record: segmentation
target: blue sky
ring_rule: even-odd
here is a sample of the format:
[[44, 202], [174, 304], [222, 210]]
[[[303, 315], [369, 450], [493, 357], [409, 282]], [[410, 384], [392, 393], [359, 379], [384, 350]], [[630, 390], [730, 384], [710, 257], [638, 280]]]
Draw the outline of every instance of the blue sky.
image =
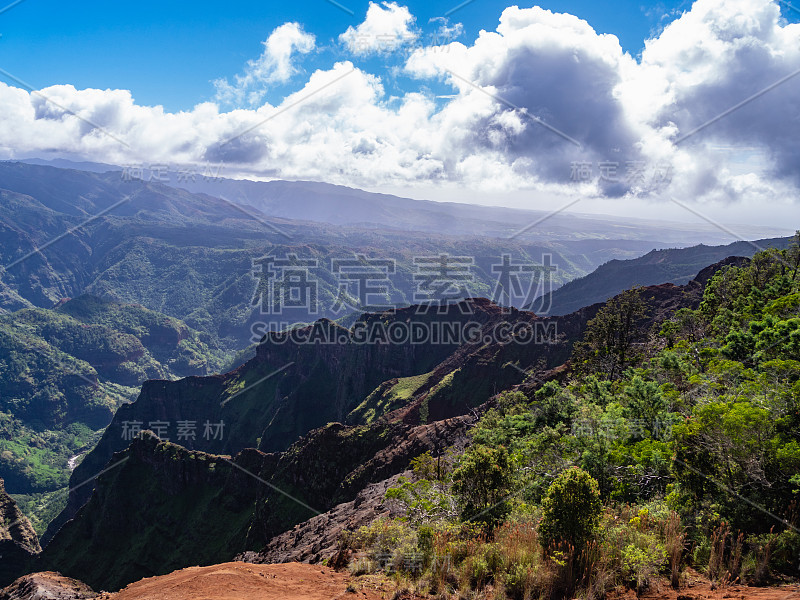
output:
[[[86, 0], [76, 4], [50, 0], [26, 0], [0, 14], [0, 67], [38, 89], [55, 84], [69, 83], [78, 88], [130, 89], [138, 105], [162, 105], [169, 111], [189, 109], [200, 102], [214, 99], [213, 79], [239, 74], [245, 63], [261, 54], [262, 43], [277, 26], [294, 20], [317, 37], [318, 48], [301, 63], [306, 74], [316, 68], [329, 68], [333, 61], [346, 58], [336, 40], [347, 28], [363, 21], [369, 2], [360, 0], [342, 0], [341, 4], [354, 12], [353, 16], [324, 0], [306, 0], [302, 2], [281, 2], [238, 0], [231, 2], [167, 2], [152, 0], [105, 2]], [[645, 41], [692, 4], [685, 0], [649, 4], [628, 0], [606, 3], [591, 0], [535, 2], [554, 12], [568, 12], [588, 21], [598, 33], [612, 33], [619, 38], [624, 50], [637, 57]], [[459, 41], [471, 43], [481, 29], [494, 30], [502, 10], [510, 4], [493, 0], [474, 0], [450, 15], [450, 23], [463, 23], [464, 34]], [[461, 4], [461, 0], [438, 0], [429, 2], [405, 1], [425, 37], [436, 29], [429, 19], [442, 16]], [[391, 77], [382, 58], [368, 58], [356, 63], [383, 77], [390, 93], [407, 91], [419, 83]], [[295, 80], [272, 89], [266, 98], [276, 104], [283, 95], [297, 88], [304, 79], [300, 73]], [[531, 7], [534, 3], [521, 2], [519, 7]]]

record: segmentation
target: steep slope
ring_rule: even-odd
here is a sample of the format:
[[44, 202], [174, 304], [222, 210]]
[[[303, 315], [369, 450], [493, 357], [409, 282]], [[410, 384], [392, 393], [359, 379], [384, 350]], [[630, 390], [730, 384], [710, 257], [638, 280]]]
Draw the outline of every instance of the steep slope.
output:
[[37, 553], [41, 551], [38, 539], [29, 521], [19, 509], [13, 499], [6, 493], [3, 480], [0, 478], [0, 560], [0, 587], [7, 585], [21, 574]]
[[[287, 531], [272, 538], [260, 552], [244, 552], [236, 559], [256, 564], [266, 564], [294, 562], [319, 563], [332, 558], [338, 551], [341, 538], [344, 531], [357, 531], [360, 527], [370, 525], [375, 519], [400, 517], [403, 512], [394, 504], [385, 502], [385, 495], [388, 489], [397, 486], [401, 473], [383, 481], [371, 484], [362, 489], [353, 500], [341, 503], [324, 513], [310, 518]], [[402, 475], [410, 476], [410, 471]]]
[[590, 274], [572, 281], [533, 302], [531, 306], [538, 311], [551, 315], [565, 315], [592, 304], [605, 301], [631, 287], [656, 285], [667, 283], [682, 285], [688, 283], [702, 268], [731, 256], [751, 257], [761, 248], [771, 248], [782, 249], [788, 247], [791, 238], [762, 239], [752, 243], [741, 241], [722, 246], [710, 246], [700, 245], [684, 248], [653, 250], [642, 257], [625, 260], [612, 260], [600, 266]]
[[[298, 437], [329, 422], [370, 423], [397, 405], [370, 406], [375, 390], [390, 380], [432, 373], [415, 393], [430, 391], [426, 414], [414, 416], [414, 423], [431, 422], [459, 415], [481, 404], [501, 390], [521, 382], [527, 375], [518, 363], [549, 369], [564, 362], [589, 313], [556, 321], [538, 318], [531, 313], [503, 309], [484, 299], [473, 299], [439, 309], [423, 310], [418, 307], [365, 315], [348, 329], [325, 319], [290, 333], [269, 334], [258, 348], [256, 357], [229, 374], [204, 378], [190, 378], [176, 382], [152, 381], [145, 384], [136, 402], [121, 407], [94, 450], [76, 467], [71, 479], [73, 487], [100, 472], [114, 453], [125, 448], [136, 431], [150, 427], [162, 437], [200, 451], [233, 454], [249, 446], [268, 452], [285, 450]], [[71, 492], [66, 511], [51, 525], [44, 537], [46, 541], [88, 498], [91, 486], [82, 486]], [[180, 423], [192, 423], [192, 432], [179, 430]], [[404, 339], [392, 339], [398, 332]]]

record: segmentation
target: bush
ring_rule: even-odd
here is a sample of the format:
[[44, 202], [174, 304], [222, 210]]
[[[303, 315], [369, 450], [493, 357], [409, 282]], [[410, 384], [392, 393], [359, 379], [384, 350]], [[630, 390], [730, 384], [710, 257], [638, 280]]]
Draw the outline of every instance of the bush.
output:
[[453, 483], [452, 490], [458, 499], [461, 510], [462, 521], [476, 523], [490, 530], [502, 522], [511, 510], [507, 500], [512, 485], [512, 473], [508, 451], [502, 446], [496, 449], [481, 445], [475, 445], [466, 452], [453, 474]]
[[530, 597], [531, 588], [533, 587], [533, 575], [532, 570], [528, 566], [521, 564], [516, 564], [511, 566], [505, 576], [504, 580], [505, 590], [509, 597], [515, 600], [522, 600], [527, 597]]
[[542, 502], [542, 518], [539, 529], [543, 545], [546, 547], [556, 542], [565, 541], [580, 550], [592, 537], [602, 511], [598, 482], [586, 472], [576, 467], [562, 472], [550, 486]]
[[657, 575], [667, 561], [667, 555], [662, 545], [658, 543], [652, 543], [645, 548], [633, 543], [627, 545], [622, 551], [622, 563], [623, 573], [628, 582], [636, 586], [637, 591], [644, 589]]

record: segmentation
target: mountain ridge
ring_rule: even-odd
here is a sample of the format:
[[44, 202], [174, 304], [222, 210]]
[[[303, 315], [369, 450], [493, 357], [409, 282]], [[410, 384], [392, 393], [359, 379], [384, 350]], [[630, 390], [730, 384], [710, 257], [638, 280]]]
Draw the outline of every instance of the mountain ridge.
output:
[[669, 283], [680, 285], [687, 283], [706, 265], [712, 264], [732, 255], [749, 258], [762, 249], [769, 248], [784, 249], [788, 247], [792, 238], [786, 237], [747, 241], [739, 241], [723, 246], [708, 246], [701, 244], [685, 248], [654, 249], [640, 257], [626, 260], [614, 259], [600, 266], [591, 273], [568, 282], [551, 293], [535, 299], [530, 307], [548, 307], [544, 314], [565, 315], [587, 305], [605, 301], [626, 289], [640, 285], [645, 286]]
[[[200, 175], [176, 168], [167, 168], [167, 186], [220, 198], [277, 217], [299, 220], [311, 219], [323, 223], [371, 228], [384, 228], [475, 236], [480, 235], [503, 237], [519, 234], [520, 226], [550, 215], [549, 236], [559, 239], [567, 239], [571, 232], [596, 233], [610, 228], [617, 230], [623, 238], [633, 235], [631, 227], [621, 227], [619, 222], [624, 222], [647, 234], [636, 234], [635, 239], [650, 239], [664, 245], [680, 241], [688, 245], [699, 238], [707, 242], [729, 240], [732, 236], [706, 224], [668, 223], [653, 220], [586, 213], [551, 215], [548, 211], [468, 204], [451, 201], [436, 201], [407, 198], [380, 192], [371, 192], [341, 185], [305, 180], [283, 180], [261, 181], [224, 178], [217, 172], [210, 176]], [[125, 173], [131, 168], [95, 163], [78, 163], [66, 160], [52, 161], [37, 159], [22, 159], [30, 164], [103, 173]], [[136, 176], [146, 181], [163, 179], [162, 166], [138, 167]], [[753, 227], [743, 224], [736, 228], [749, 237], [764, 237], [771, 228]], [[677, 234], [680, 230], [691, 233], [687, 235]], [[540, 227], [536, 234], [543, 235]], [[663, 237], [656, 237], [661, 230]]]

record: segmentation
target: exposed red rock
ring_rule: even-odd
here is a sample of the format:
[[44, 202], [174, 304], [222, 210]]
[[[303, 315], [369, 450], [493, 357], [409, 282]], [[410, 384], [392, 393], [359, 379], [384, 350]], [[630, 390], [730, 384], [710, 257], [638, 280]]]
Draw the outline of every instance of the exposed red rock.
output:
[[0, 591], [0, 600], [84, 600], [97, 597], [97, 593], [88, 586], [79, 581], [65, 577], [58, 573], [52, 572], [41, 572], [22, 577], [6, 588]]

